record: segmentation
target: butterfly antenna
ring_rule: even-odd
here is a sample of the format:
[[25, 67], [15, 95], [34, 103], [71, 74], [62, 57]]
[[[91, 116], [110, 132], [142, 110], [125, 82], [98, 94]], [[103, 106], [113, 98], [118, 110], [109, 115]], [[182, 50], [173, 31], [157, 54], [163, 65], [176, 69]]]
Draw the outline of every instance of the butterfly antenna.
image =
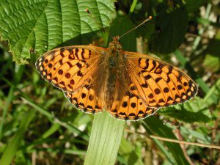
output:
[[124, 36], [136, 29], [138, 28], [147, 22], [152, 19], [152, 16], [149, 16], [148, 18], [138, 25], [125, 33], [119, 37], [119, 40]]

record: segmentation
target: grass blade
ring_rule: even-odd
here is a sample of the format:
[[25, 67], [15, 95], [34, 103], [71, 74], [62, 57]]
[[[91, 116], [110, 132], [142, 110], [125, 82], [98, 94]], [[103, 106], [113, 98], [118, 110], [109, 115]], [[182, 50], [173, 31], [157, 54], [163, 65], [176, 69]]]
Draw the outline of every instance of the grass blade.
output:
[[25, 132], [28, 127], [28, 126], [32, 120], [35, 114], [35, 111], [33, 110], [29, 110], [31, 111], [26, 112], [23, 119], [20, 124], [19, 128], [14, 136], [6, 148], [1, 158], [0, 163], [2, 165], [9, 165], [11, 162], [16, 153], [20, 146]]
[[117, 155], [122, 136], [123, 131], [125, 123], [125, 121], [116, 119], [110, 116], [108, 112], [104, 111], [103, 113], [95, 115], [94, 121], [93, 124], [92, 131], [89, 144], [84, 165], [114, 165]]

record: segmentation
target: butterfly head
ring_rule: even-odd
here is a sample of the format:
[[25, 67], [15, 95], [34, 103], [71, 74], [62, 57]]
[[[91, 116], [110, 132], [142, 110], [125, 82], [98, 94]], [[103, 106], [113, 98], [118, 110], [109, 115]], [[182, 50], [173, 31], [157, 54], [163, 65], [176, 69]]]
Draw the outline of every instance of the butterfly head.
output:
[[114, 37], [113, 36], [113, 41], [109, 43], [109, 48], [114, 51], [114, 50], [118, 50], [122, 49], [122, 46], [120, 42], [119, 41], [120, 37], [118, 36]]

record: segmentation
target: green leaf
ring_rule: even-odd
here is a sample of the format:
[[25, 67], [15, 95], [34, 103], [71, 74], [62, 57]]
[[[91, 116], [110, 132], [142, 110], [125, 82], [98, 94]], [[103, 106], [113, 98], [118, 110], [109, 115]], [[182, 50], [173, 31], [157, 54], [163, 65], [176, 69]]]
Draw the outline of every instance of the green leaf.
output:
[[[172, 139], [176, 139], [176, 138], [171, 129], [163, 124], [161, 120], [160, 120], [154, 116], [151, 116], [147, 118], [142, 122], [144, 127], [150, 134], [157, 135], [161, 137], [169, 138]], [[179, 144], [172, 143], [168, 142], [164, 142], [164, 145], [166, 145], [167, 149], [165, 148], [162, 150], [167, 157], [170, 161], [173, 159], [175, 162], [176, 163], [170, 162], [172, 164], [184, 165], [188, 165], [189, 164], [185, 157], [181, 148]], [[170, 153], [171, 153], [173, 158], [172, 158], [169, 157], [169, 152]], [[160, 145], [159, 147], [161, 148]], [[166, 153], [167, 151], [168, 153]]]
[[208, 71], [215, 72], [219, 70], [220, 66], [220, 58], [219, 56], [215, 56], [208, 54], [205, 56], [205, 60], [204, 58], [203, 64], [204, 68], [208, 70]]
[[193, 100], [187, 101], [187, 102], [183, 104], [179, 104], [171, 107], [165, 108], [167, 109], [160, 110], [160, 113], [162, 113], [169, 116], [185, 122], [190, 123], [197, 122], [201, 122], [205, 123], [209, 121], [210, 121], [211, 114], [210, 114], [208, 105], [200, 98], [199, 97], [195, 97]]
[[11, 164], [11, 162], [14, 156], [21, 145], [21, 142], [23, 138], [25, 132], [28, 127], [29, 124], [32, 120], [35, 114], [35, 111], [31, 110], [25, 113], [20, 125], [19, 128], [6, 148], [1, 158], [0, 163], [1, 164], [7, 165]]
[[[191, 77], [196, 80], [196, 81], [201, 89], [206, 93], [208, 93], [210, 89], [209, 88], [208, 86], [198, 74], [196, 73], [191, 65], [186, 59], [183, 55], [179, 50], [176, 50], [174, 53], [178, 60], [179, 61], [181, 62], [182, 66], [191, 72]], [[218, 100], [218, 98], [214, 95], [211, 96], [214, 102], [217, 102]]]
[[[63, 0], [52, 0], [48, 1], [44, 0], [24, 0], [20, 1], [8, 0], [2, 0], [0, 6], [0, 33], [3, 40], [8, 40], [9, 45], [15, 61], [21, 64], [27, 63], [27, 61], [30, 57], [30, 52], [34, 52], [38, 54], [41, 54], [48, 50], [49, 50], [80, 35], [93, 32], [101, 29], [108, 26], [111, 21], [114, 14], [114, 2], [111, 0], [102, 1], [104, 0], [85, 0], [81, 1], [73, 0], [75, 1]], [[92, 18], [85, 10], [88, 9], [92, 16]], [[79, 40], [75, 43], [79, 43], [81, 39], [77, 39]]]
[[186, 6], [187, 7], [187, 11], [192, 12], [197, 10], [203, 5], [205, 5], [203, 4], [207, 1], [205, 0], [185, 0]]
[[214, 39], [211, 40], [209, 45], [206, 51], [205, 52], [206, 54], [204, 62], [203, 60], [203, 65], [206, 70], [210, 72], [215, 72], [219, 71], [220, 65], [220, 55], [219, 57], [220, 51], [219, 47], [220, 43], [220, 31], [219, 29]]
[[58, 118], [55, 118], [52, 114], [48, 112], [44, 109], [39, 106], [40, 105], [35, 104], [32, 100], [25, 98], [23, 98], [24, 101], [33, 108], [41, 114], [47, 117], [49, 121], [53, 123], [53, 124], [57, 124], [56, 123], [64, 127], [74, 133], [78, 134], [82, 135], [81, 136], [84, 140], [88, 140], [88, 136], [89, 135], [85, 134], [78, 129], [72, 125], [68, 123], [61, 122]]
[[152, 36], [149, 41], [149, 50], [154, 53], [157, 54], [157, 53], [164, 54], [170, 53], [172, 52], [179, 47], [182, 42], [183, 42], [187, 28], [188, 22], [187, 12], [184, 5], [180, 3], [181, 4], [176, 4], [175, 3], [176, 7], [169, 7], [169, 8], [164, 4], [162, 3], [159, 5], [157, 10], [161, 11], [156, 19], [155, 26], [155, 31], [156, 32], [152, 33]]
[[93, 123], [93, 125], [88, 148], [84, 165], [114, 165], [117, 155], [122, 136], [122, 135], [124, 128], [125, 121], [116, 119], [110, 116], [111, 115], [107, 112], [105, 111], [100, 114], [96, 114]]
[[[218, 105], [220, 96], [220, 79], [217, 80], [217, 81], [211, 88], [204, 98], [203, 101], [204, 102], [209, 105], [216, 104], [214, 105]], [[211, 98], [214, 96], [219, 99], [216, 100], [216, 101]]]
[[[197, 130], [193, 130], [186, 126], [185, 128], [185, 126], [181, 126], [180, 128], [181, 132], [182, 133], [186, 135], [186, 137], [192, 136], [193, 137], [198, 141], [203, 141], [205, 143], [210, 144], [211, 142], [211, 137], [207, 136], [208, 135], [203, 133], [205, 132], [200, 132]], [[201, 129], [203, 129], [202, 127]]]
[[176, 164], [174, 163], [175, 161], [172, 155], [169, 151], [170, 150], [167, 150], [166, 146], [162, 144], [164, 143], [156, 139], [153, 139], [153, 140], [156, 144], [158, 148], [162, 151], [167, 158], [171, 165], [172, 164]]
[[144, 163], [141, 160], [141, 159], [137, 153], [134, 149], [133, 145], [124, 138], [122, 138], [121, 143], [119, 150], [120, 155], [121, 155], [126, 162], [126, 164], [131, 165], [141, 165]]
[[[134, 27], [134, 25], [130, 20], [128, 17], [124, 16], [118, 16], [113, 22], [110, 29], [110, 35], [108, 39], [108, 43], [112, 41], [112, 37], [119, 36], [123, 35], [124, 34], [130, 30]], [[120, 39], [120, 43], [122, 43], [123, 49], [127, 51], [136, 51], [136, 33], [137, 32], [133, 31], [124, 36]], [[119, 26], [122, 25], [124, 26]]]

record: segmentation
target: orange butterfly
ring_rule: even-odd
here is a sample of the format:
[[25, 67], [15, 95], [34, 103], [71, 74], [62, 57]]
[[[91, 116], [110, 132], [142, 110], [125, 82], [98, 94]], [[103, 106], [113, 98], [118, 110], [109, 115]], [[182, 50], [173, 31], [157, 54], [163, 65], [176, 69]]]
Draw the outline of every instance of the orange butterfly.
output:
[[75, 46], [71, 46], [59, 48], [49, 51], [37, 60], [36, 66], [42, 77], [64, 92], [66, 96], [76, 107], [85, 112], [92, 113], [102, 112], [104, 109], [116, 118], [132, 120], [137, 120], [153, 114], [160, 108], [181, 103], [191, 98], [196, 95], [198, 89], [194, 81], [187, 75], [176, 67], [146, 55], [132, 52], [124, 51], [119, 41], [119, 37], [115, 37], [109, 45], [109, 48], [103, 48], [89, 45]]

